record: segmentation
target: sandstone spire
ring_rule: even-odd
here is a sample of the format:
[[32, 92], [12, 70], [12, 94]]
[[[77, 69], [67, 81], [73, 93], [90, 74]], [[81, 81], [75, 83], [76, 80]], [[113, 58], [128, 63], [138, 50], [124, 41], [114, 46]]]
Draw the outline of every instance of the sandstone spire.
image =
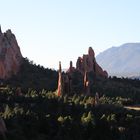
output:
[[5, 79], [11, 77], [11, 76], [16, 74], [19, 70], [22, 60], [22, 58], [23, 58], [15, 36], [11, 31], [12, 30], [8, 30], [4, 33], [2, 33], [1, 29], [1, 25], [0, 27], [0, 79]]
[[84, 77], [84, 89], [86, 87], [87, 77], [87, 72], [85, 72]]
[[59, 62], [59, 71], [58, 84], [57, 96], [59, 96], [63, 94], [62, 91], [63, 93], [63, 86], [62, 79], [62, 75], [61, 62]]
[[61, 62], [60, 60], [59, 65], [59, 73], [62, 73]]
[[88, 74], [89, 73], [85, 72], [84, 77], [84, 90], [86, 94], [86, 95], [90, 95], [90, 82], [88, 78]]
[[88, 55], [91, 56], [95, 57], [95, 54], [93, 49], [91, 48], [93, 47], [89, 47], [88, 51]]
[[72, 69], [73, 65], [72, 61], [70, 61], [70, 71]]
[[73, 67], [73, 63], [74, 62], [70, 61], [70, 65], [68, 71], [67, 69], [67, 73], [69, 73], [69, 74], [75, 71], [75, 68]]
[[83, 57], [78, 57], [76, 65], [76, 70], [80, 71], [84, 76], [85, 72], [93, 72], [94, 74], [95, 75], [103, 77], [108, 77], [108, 76], [107, 72], [103, 71], [103, 70], [97, 63], [95, 58], [95, 54], [93, 49], [91, 48], [93, 47], [89, 47], [88, 52], [88, 54], [84, 54]]

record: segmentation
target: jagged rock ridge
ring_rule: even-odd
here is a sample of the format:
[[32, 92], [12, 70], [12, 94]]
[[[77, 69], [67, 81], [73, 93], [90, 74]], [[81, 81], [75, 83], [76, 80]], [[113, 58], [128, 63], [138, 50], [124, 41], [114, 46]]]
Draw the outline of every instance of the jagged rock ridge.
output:
[[[93, 83], [93, 81], [95, 82], [96, 77], [101, 77], [106, 78], [108, 77], [108, 73], [101, 68], [97, 63], [95, 58], [95, 54], [92, 48], [90, 47], [89, 46], [88, 54], [84, 55], [82, 56], [84, 57], [78, 57], [76, 64], [76, 67], [77, 68], [73, 67], [72, 61], [70, 61], [70, 66], [68, 70], [64, 73], [62, 75], [61, 66], [61, 61], [59, 64], [59, 73], [58, 86], [58, 90], [57, 95], [59, 96], [65, 94], [73, 94], [74, 89], [75, 85], [75, 80], [79, 81], [77, 83], [77, 84], [81, 83], [81, 85], [78, 87], [84, 90], [82, 91], [88, 95], [92, 94], [91, 93], [91, 87]], [[78, 79], [75, 78], [78, 76]], [[81, 82], [82, 80], [82, 83]]]
[[93, 72], [98, 76], [107, 77], [108, 75], [106, 71], [103, 71], [103, 70], [98, 64], [96, 61], [95, 56], [95, 54], [92, 48], [90, 47], [89, 46], [88, 52], [89, 53], [85, 55], [84, 53], [83, 57], [78, 57], [76, 65], [76, 70], [80, 71], [81, 73], [85, 74], [85, 72]]
[[22, 57], [23, 58], [19, 47], [15, 36], [11, 31], [10, 29], [8, 30], [4, 33], [2, 33], [1, 29], [1, 25], [0, 27], [0, 79], [4, 79], [9, 78], [14, 74], [15, 74], [19, 71], [20, 65], [22, 61]]

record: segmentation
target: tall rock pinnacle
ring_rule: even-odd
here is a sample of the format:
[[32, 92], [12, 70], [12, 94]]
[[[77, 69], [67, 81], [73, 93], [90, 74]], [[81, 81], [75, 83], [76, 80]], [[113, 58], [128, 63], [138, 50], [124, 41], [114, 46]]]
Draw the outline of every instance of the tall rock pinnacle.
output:
[[8, 30], [4, 33], [2, 33], [1, 29], [1, 25], [0, 27], [0, 79], [5, 79], [10, 77], [18, 72], [19, 70], [22, 59], [23, 58], [15, 36], [11, 31], [12, 30]]
[[63, 94], [62, 91], [63, 93], [63, 85], [62, 81], [63, 83], [62, 79], [62, 75], [61, 62], [59, 62], [59, 75], [58, 79], [59, 77], [58, 81], [58, 85], [57, 96], [59, 96]]
[[91, 48], [93, 47], [89, 47], [88, 51], [88, 55], [94, 57], [95, 57], [95, 54], [93, 49]]
[[103, 77], [108, 77], [108, 75], [106, 71], [103, 71], [103, 70], [97, 63], [95, 59], [95, 54], [92, 48], [90, 47], [89, 46], [88, 52], [89, 53], [85, 55], [84, 53], [83, 57], [78, 57], [76, 65], [76, 69], [80, 71], [84, 76], [85, 72], [94, 72], [96, 76], [97, 75]]

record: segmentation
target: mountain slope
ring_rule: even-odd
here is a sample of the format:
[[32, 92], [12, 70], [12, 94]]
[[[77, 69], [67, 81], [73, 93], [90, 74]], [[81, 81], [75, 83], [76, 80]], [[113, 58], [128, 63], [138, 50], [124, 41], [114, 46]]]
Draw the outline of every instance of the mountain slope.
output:
[[122, 76], [127, 76], [127, 77], [140, 75], [140, 62], [139, 64], [140, 56], [140, 43], [126, 43], [128, 44], [124, 44], [118, 47], [113, 47], [106, 50], [98, 55], [97, 55], [96, 59], [99, 64], [104, 69], [106, 69], [109, 75]]

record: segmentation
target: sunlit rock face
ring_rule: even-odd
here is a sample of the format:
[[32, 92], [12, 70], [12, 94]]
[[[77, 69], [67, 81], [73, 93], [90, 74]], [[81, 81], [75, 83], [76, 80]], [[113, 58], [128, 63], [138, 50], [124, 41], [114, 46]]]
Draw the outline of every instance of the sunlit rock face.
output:
[[108, 73], [101, 68], [97, 63], [95, 58], [95, 54], [92, 48], [90, 47], [89, 46], [88, 53], [89, 54], [84, 54], [82, 57], [78, 57], [76, 64], [76, 68], [74, 67], [73, 66], [72, 61], [70, 61], [70, 65], [66, 73], [61, 73], [61, 62], [59, 65], [59, 71], [58, 88], [57, 95], [60, 96], [65, 94], [70, 95], [72, 95], [76, 93], [84, 93], [87, 95], [91, 95], [92, 93], [92, 89], [93, 83], [96, 83], [96, 79], [100, 77], [101, 78], [106, 78], [108, 77]]
[[22, 57], [23, 58], [15, 36], [11, 31], [12, 30], [8, 30], [4, 33], [2, 33], [1, 28], [0, 26], [0, 79], [5, 79], [9, 78], [13, 75], [14, 75], [19, 71], [20, 65], [22, 61]]
[[80, 72], [84, 74], [86, 72], [94, 72], [97, 76], [108, 77], [108, 76], [107, 72], [102, 69], [97, 63], [95, 58], [95, 54], [92, 48], [90, 47], [89, 46], [88, 53], [89, 54], [84, 54], [83, 57], [78, 57], [76, 65], [76, 69], [80, 71]]

